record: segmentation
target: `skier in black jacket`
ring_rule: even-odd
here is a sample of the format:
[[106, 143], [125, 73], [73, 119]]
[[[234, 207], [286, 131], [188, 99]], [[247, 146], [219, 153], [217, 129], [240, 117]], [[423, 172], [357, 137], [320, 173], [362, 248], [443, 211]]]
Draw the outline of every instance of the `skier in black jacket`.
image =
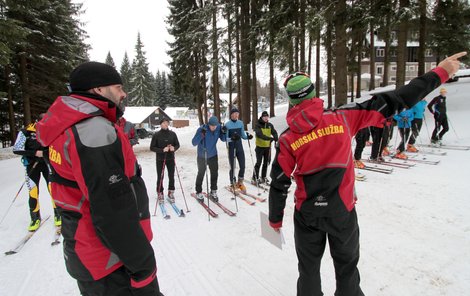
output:
[[[32, 123], [19, 132], [13, 148], [13, 153], [23, 156], [21, 160], [26, 169], [26, 182], [29, 192], [29, 204], [31, 221], [28, 230], [31, 231], [36, 231], [39, 227], [41, 220], [39, 198], [39, 185], [41, 173], [46, 183], [50, 193], [49, 176], [49, 170], [44, 158], [48, 156], [48, 148], [40, 145], [36, 138], [36, 123]], [[52, 198], [52, 203], [54, 210], [54, 222], [56, 226], [61, 226], [61, 218], [58, 210]]]
[[180, 145], [176, 133], [168, 129], [169, 121], [167, 118], [163, 118], [160, 122], [161, 130], [155, 133], [152, 138], [150, 146], [150, 150], [156, 152], [157, 183], [157, 191], [159, 204], [164, 202], [163, 185], [163, 177], [162, 172], [164, 167], [166, 165], [169, 179], [168, 188], [168, 199], [172, 202], [174, 202], [174, 194], [175, 188], [174, 183], [175, 161], [175, 157], [174, 152], [179, 149]]
[[[266, 177], [267, 175], [267, 167], [271, 160], [271, 145], [272, 141], [277, 142], [278, 138], [278, 134], [273, 125], [269, 121], [269, 115], [267, 111], [263, 111], [261, 116], [255, 126], [254, 130], [256, 137], [256, 146], [255, 150], [256, 156], [256, 163], [254, 167], [254, 170], [252, 179], [252, 183], [256, 185], [264, 183], [268, 184], [269, 183]], [[262, 164], [261, 178], [260, 179], [259, 171], [261, 166], [261, 162]]]
[[440, 88], [440, 95], [434, 98], [427, 106], [429, 111], [434, 115], [435, 123], [435, 127], [432, 134], [431, 139], [431, 143], [435, 144], [439, 143], [442, 139], [443, 135], [449, 130], [449, 126], [446, 111], [446, 98], [447, 90], [444, 88]]

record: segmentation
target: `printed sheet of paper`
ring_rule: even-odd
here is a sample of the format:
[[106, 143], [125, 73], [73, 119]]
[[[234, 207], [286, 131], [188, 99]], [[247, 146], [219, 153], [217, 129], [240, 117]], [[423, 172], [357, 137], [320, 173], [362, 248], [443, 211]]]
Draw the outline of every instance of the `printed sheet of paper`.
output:
[[260, 212], [261, 232], [261, 236], [271, 243], [275, 246], [282, 250], [282, 246], [285, 242], [282, 234], [282, 230], [280, 230], [280, 232], [275, 231], [269, 224], [268, 215], [262, 212]]

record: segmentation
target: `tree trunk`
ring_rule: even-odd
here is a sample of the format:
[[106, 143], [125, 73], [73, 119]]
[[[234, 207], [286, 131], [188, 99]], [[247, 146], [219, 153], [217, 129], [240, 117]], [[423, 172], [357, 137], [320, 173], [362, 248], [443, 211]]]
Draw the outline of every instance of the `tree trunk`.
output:
[[242, 94], [240, 102], [241, 102], [241, 117], [244, 123], [246, 128], [250, 121], [250, 94], [251, 96], [250, 85], [251, 77], [250, 73], [251, 57], [249, 33], [250, 33], [250, 13], [249, 0], [241, 0], [241, 10], [240, 14], [241, 18], [241, 25], [240, 46], [241, 56], [241, 72], [242, 86], [241, 90]]
[[[305, 49], [305, 37], [306, 33], [305, 24], [306, 0], [300, 0], [299, 23], [300, 21], [300, 34], [299, 38], [300, 40], [300, 70], [302, 71], [306, 71], [307, 67], [306, 68]], [[310, 49], [310, 45], [311, 43], [309, 41], [309, 51]], [[309, 52], [309, 57], [310, 55], [310, 50]], [[310, 69], [310, 64], [309, 67]]]
[[213, 68], [212, 75], [213, 93], [214, 107], [214, 115], [220, 120], [220, 103], [219, 90], [218, 67], [218, 47], [217, 24], [217, 7], [216, 0], [213, 0], [212, 5], [213, 3], [212, 22], [212, 49], [213, 53], [212, 58], [212, 70]]
[[425, 61], [426, 39], [426, 25], [427, 21], [426, 12], [427, 1], [425, 0], [419, 0], [419, 9], [420, 13], [419, 26], [419, 36], [418, 59], [418, 76], [425, 74]]
[[274, 73], [274, 62], [272, 46], [270, 44], [269, 59], [269, 69], [270, 81], [269, 85], [270, 97], [270, 116], [273, 117], [275, 116], [275, 107], [274, 109], [275, 101], [275, 87], [274, 82], [275, 84]]
[[357, 53], [357, 64], [356, 75], [357, 79], [356, 84], [356, 98], [361, 98], [361, 76], [362, 72], [361, 68], [362, 52], [362, 47], [364, 39], [363, 38], [363, 34], [362, 29], [358, 34]]
[[346, 43], [347, 41], [346, 27], [345, 23], [346, 17], [346, 0], [340, 0], [336, 2], [335, 19], [335, 35], [336, 39], [335, 52], [336, 59], [335, 68], [335, 106], [339, 106], [347, 103], [347, 56], [348, 52]]
[[13, 104], [12, 92], [11, 88], [10, 77], [10, 67], [9, 65], [5, 65], [4, 71], [5, 79], [5, 89], [7, 92], [8, 106], [9, 122], [10, 136], [11, 144], [13, 144], [16, 138], [17, 131], [15, 123], [15, 114]]
[[[398, 30], [397, 53], [397, 67], [396, 84], [396, 88], [403, 86], [406, 78], [406, 71], [407, 49], [407, 41], [408, 27], [408, 23], [406, 19], [402, 19], [398, 26]], [[409, 7], [409, 0], [400, 0], [400, 10], [404, 9]]]
[[19, 75], [22, 91], [22, 95], [24, 111], [24, 124], [25, 126], [31, 123], [32, 122], [31, 111], [31, 104], [29, 91], [29, 87], [27, 69], [26, 52], [24, 51], [19, 54], [20, 65], [19, 74]]
[[332, 24], [330, 21], [327, 26], [326, 33], [326, 39], [325, 44], [327, 55], [327, 81], [328, 103], [328, 108], [330, 108], [333, 106], [332, 101], [332, 95], [333, 97], [332, 88], [332, 62], [333, 56], [332, 49], [333, 51], [332, 42]]
[[[258, 118], [257, 113], [258, 115], [258, 100], [257, 87], [256, 64], [257, 60], [256, 57], [257, 49], [256, 51], [257, 37], [257, 32], [252, 32], [251, 37], [251, 50], [250, 55], [252, 59], [251, 62], [251, 72], [252, 70], [251, 85], [252, 89], [251, 90], [251, 116], [252, 129], [254, 129], [256, 123]], [[251, 28], [255, 27], [257, 19], [257, 14], [258, 10], [257, 6], [258, 4], [258, 0], [251, 0]]]
[[384, 60], [384, 66], [383, 79], [382, 86], [387, 86], [389, 81], [390, 52], [391, 36], [391, 27], [390, 29], [391, 16], [389, 12], [386, 17], [385, 33], [384, 37], [385, 39]]
[[[235, 13], [236, 17], [236, 31], [235, 35], [236, 39], [236, 69], [237, 91], [237, 100], [238, 108], [241, 109], [241, 96], [242, 98], [241, 89], [241, 63], [240, 42], [240, 18], [241, 18], [238, 5], [237, 4]], [[233, 107], [232, 105], [231, 108]]]
[[321, 34], [320, 30], [317, 31], [316, 42], [316, 62], [315, 69], [316, 83], [315, 81], [316, 95], [318, 97], [320, 97], [321, 84], [320, 77], [320, 65], [321, 61], [320, 57], [321, 51]]
[[376, 50], [375, 49], [375, 41], [374, 26], [372, 22], [371, 21], [370, 28], [370, 76], [369, 91], [375, 89], [375, 54]]
[[228, 76], [229, 100], [228, 110], [226, 110], [226, 114], [229, 114], [229, 112], [232, 107], [232, 87], [233, 89], [232, 82], [233, 78], [232, 69], [232, 29], [233, 24], [231, 20], [231, 13], [230, 8], [227, 12], [227, 31], [228, 37], [227, 35], [228, 41], [227, 53], [228, 55]]

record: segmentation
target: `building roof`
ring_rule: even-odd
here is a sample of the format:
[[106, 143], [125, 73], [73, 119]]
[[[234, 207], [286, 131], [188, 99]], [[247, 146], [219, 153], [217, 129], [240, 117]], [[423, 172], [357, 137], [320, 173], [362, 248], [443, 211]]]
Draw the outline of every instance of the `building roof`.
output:
[[164, 111], [168, 117], [169, 116], [171, 118], [186, 118], [187, 116], [187, 112], [189, 109], [189, 107], [167, 107]]
[[157, 106], [151, 106], [147, 107], [126, 107], [125, 110], [124, 115], [123, 115], [126, 120], [135, 124], [138, 124], [143, 122], [147, 117], [153, 113], [158, 109], [161, 109]]

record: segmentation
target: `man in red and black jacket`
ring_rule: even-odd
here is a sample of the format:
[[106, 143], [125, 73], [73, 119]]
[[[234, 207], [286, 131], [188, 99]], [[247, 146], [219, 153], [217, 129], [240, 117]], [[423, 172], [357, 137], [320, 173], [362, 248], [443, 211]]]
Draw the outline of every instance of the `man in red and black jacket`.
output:
[[154, 252], [150, 242], [152, 238], [147, 191], [141, 175], [141, 170], [126, 135], [116, 124], [116, 120], [122, 115], [120, 104], [126, 95], [122, 88], [122, 82], [119, 73], [111, 66], [95, 62], [87, 62], [77, 67], [70, 75], [70, 85], [72, 92], [69, 96], [59, 96], [49, 109], [46, 115], [37, 125], [37, 138], [42, 145], [49, 146], [49, 160], [53, 169], [52, 184], [52, 195], [60, 208], [63, 219], [62, 232], [64, 239], [64, 255], [67, 269], [70, 275], [77, 280], [80, 291], [83, 295], [161, 295], [156, 275], [156, 262]]
[[289, 129], [280, 136], [275, 159], [272, 166], [271, 176], [272, 180], [269, 196], [269, 220], [272, 227], [277, 230], [282, 227], [288, 189], [291, 184], [291, 174], [296, 180], [294, 224], [296, 249], [298, 258], [299, 278], [297, 284], [297, 296], [323, 295], [321, 289], [320, 264], [327, 238], [335, 267], [336, 285], [336, 296], [355, 296], [364, 295], [359, 285], [360, 281], [357, 265], [359, 258], [359, 230], [355, 208], [356, 198], [354, 187], [355, 178], [351, 144], [352, 137], [361, 129], [368, 126], [382, 126], [384, 119], [393, 115], [400, 110], [411, 107], [427, 94], [444, 82], [460, 68], [458, 58], [467, 54], [464, 52], [445, 59], [433, 71], [412, 80], [409, 84], [394, 91], [378, 94], [363, 103], [347, 105], [335, 110], [323, 110], [323, 100], [315, 97], [314, 85], [306, 74], [297, 73], [288, 77], [285, 84], [292, 107], [286, 116]]

